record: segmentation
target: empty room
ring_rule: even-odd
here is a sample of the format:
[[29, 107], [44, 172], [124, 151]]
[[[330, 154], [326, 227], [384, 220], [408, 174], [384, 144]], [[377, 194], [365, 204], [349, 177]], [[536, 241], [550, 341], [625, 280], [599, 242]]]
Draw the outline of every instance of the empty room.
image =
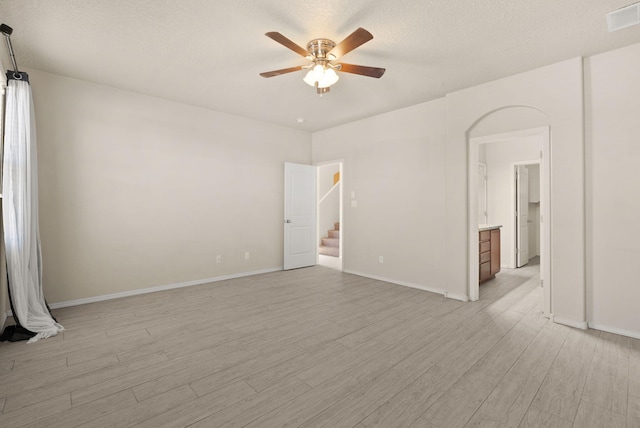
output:
[[580, 1], [414, 0], [295, 1], [0, 0], [0, 77], [2, 237], [0, 255], [0, 427], [534, 427], [640, 427], [640, 229], [633, 226], [640, 214], [640, 4], [627, 0]]

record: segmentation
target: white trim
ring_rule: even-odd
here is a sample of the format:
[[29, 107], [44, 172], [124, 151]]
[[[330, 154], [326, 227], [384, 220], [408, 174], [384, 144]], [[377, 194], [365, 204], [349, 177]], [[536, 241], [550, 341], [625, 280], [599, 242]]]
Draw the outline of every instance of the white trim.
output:
[[444, 295], [445, 298], [447, 298], [464, 302], [468, 302], [469, 300], [468, 296], [464, 295], [455, 294], [453, 293], [445, 292]]
[[375, 275], [366, 274], [361, 272], [349, 270], [344, 270], [344, 274], [345, 273], [356, 275], [363, 277], [377, 280], [393, 284], [417, 289], [442, 295], [447, 298], [449, 298], [466, 302], [469, 297], [460, 295], [449, 293], [442, 289], [435, 288], [427, 286], [404, 281], [400, 281], [388, 278]]
[[51, 309], [55, 309], [86, 304], [132, 296], [168, 290], [216, 282], [267, 273], [282, 271], [282, 267], [272, 268], [262, 270], [222, 276], [211, 278], [184, 282], [180, 283], [163, 285], [123, 292], [104, 295], [80, 299], [68, 301], [53, 303], [49, 305]]
[[587, 327], [597, 330], [616, 334], [633, 338], [640, 339], [640, 332], [626, 330], [607, 326], [596, 323], [589, 322]]
[[560, 318], [552, 315], [550, 319], [551, 319], [552, 322], [563, 325], [576, 328], [583, 330], [587, 330], [588, 329], [588, 325], [586, 321], [582, 321], [582, 322], [564, 318]]

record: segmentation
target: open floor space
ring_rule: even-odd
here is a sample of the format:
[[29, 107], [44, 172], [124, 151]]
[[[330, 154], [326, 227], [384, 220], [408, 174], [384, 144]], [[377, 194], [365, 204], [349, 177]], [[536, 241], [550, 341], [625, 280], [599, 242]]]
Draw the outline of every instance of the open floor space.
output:
[[0, 343], [0, 425], [4, 427], [187, 427], [247, 426], [252, 427], [465, 427], [477, 426], [532, 427], [640, 427], [640, 340], [593, 330], [584, 331], [555, 324], [540, 316], [541, 295], [536, 266], [504, 271], [481, 287], [481, 300], [467, 304], [423, 291], [317, 267], [273, 273], [55, 310], [54, 314], [67, 330], [63, 334], [34, 344]]

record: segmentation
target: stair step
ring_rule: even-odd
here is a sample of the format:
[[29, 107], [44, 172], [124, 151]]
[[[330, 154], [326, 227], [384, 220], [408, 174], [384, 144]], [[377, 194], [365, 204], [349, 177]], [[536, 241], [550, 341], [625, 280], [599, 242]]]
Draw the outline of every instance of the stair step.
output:
[[340, 239], [334, 238], [321, 238], [322, 246], [332, 247], [339, 248], [340, 243]]
[[337, 247], [320, 246], [319, 249], [319, 254], [330, 256], [339, 257], [339, 248]]
[[338, 222], [334, 223], [334, 226], [335, 230], [339, 231], [340, 229], [340, 224], [341, 223]]
[[335, 238], [339, 239], [340, 237], [340, 231], [338, 230], [329, 230], [328, 233], [328, 237], [331, 238]]

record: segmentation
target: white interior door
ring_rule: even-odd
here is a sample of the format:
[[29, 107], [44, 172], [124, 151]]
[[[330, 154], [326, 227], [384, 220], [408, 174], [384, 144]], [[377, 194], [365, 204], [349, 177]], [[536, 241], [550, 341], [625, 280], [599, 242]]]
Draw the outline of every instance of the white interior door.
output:
[[284, 204], [284, 269], [286, 270], [316, 265], [316, 240], [316, 180], [317, 174], [315, 166], [290, 163], [285, 163]]
[[516, 267], [521, 267], [527, 264], [529, 260], [528, 241], [529, 232], [528, 231], [528, 204], [529, 200], [528, 189], [528, 169], [523, 164], [516, 166]]

